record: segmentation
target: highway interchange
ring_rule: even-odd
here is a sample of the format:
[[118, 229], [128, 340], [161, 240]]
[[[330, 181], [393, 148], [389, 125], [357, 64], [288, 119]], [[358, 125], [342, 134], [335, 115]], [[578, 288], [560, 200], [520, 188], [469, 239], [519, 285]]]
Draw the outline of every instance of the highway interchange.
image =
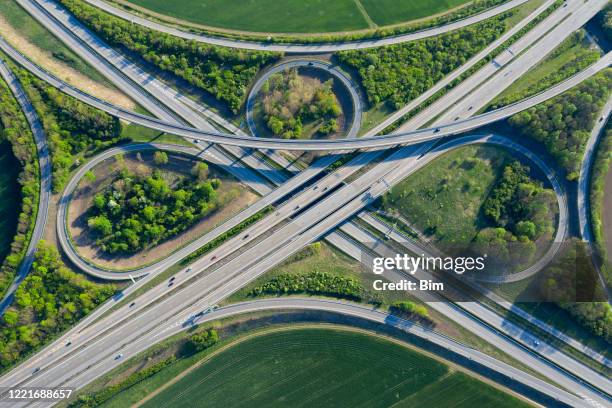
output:
[[[66, 85], [30, 62], [4, 42], [0, 42], [0, 48], [33, 73], [66, 93], [124, 119], [192, 139], [228, 143], [223, 147], [207, 146], [202, 150], [175, 146], [125, 146], [104, 153], [105, 158], [121, 152], [155, 147], [203, 156], [206, 160], [225, 166], [263, 196], [261, 200], [181, 251], [179, 255], [145, 271], [130, 271], [120, 275], [147, 276], [129, 289], [138, 287], [151, 277], [175, 263], [219, 233], [230, 228], [290, 193], [295, 193], [266, 217], [177, 274], [177, 282], [170, 291], [164, 281], [135, 300], [135, 307], [120, 306], [111, 310], [112, 301], [30, 360], [0, 379], [0, 385], [71, 385], [81, 387], [122, 362], [113, 358], [120, 349], [127, 358], [184, 327], [185, 323], [308, 244], [324, 237], [348, 253], [361, 252], [354, 240], [365, 239], [368, 233], [353, 222], [343, 223], [357, 213], [362, 220], [369, 215], [361, 211], [393, 185], [420, 168], [447, 149], [474, 142], [494, 142], [493, 136], [460, 138], [432, 150], [440, 136], [459, 133], [491, 123], [555, 96], [610, 65], [608, 53], [598, 63], [562, 83], [528, 100], [471, 119], [449, 120], [448, 116], [469, 117], [556, 46], [567, 35], [584, 24], [604, 2], [570, 2], [567, 9], [548, 18], [557, 18], [558, 25], [552, 30], [549, 20], [533, 29], [542, 30], [541, 35], [524, 36], [524, 41], [512, 46], [527, 50], [517, 58], [500, 59], [494, 68], [471, 75], [452, 92], [453, 97], [439, 99], [437, 109], [442, 115], [429, 114], [428, 118], [437, 118], [431, 130], [416, 130], [426, 123], [417, 119], [403, 125], [404, 129], [394, 135], [372, 136], [334, 142], [281, 143], [275, 139], [254, 139], [218, 119], [215, 124], [235, 134], [219, 132], [209, 122], [215, 115], [204, 108], [193, 109], [193, 102], [132, 64], [116, 52], [106, 52], [91, 32], [81, 31], [79, 41], [67, 34], [67, 31], [85, 30], [69, 20], [52, 0], [18, 1], [39, 20], [86, 59], [95, 59], [97, 67], [101, 62], [118, 86], [140, 102], [142, 98], [159, 120], [120, 109]], [[604, 392], [610, 389], [609, 381], [551, 346], [545, 350], [533, 350], [533, 336], [520, 332], [517, 336], [516, 327], [508, 327], [503, 318], [475, 302], [464, 302], [459, 307], [447, 302], [432, 302], [432, 306], [498, 347], [531, 364], [533, 368], [565, 388], [575, 390], [581, 400], [554, 387], [521, 379], [535, 385], [543, 394], [564, 399], [570, 406], [584, 404], [584, 400], [604, 405], [611, 401]], [[388, 152], [382, 150], [361, 153], [340, 168], [316, 180], [317, 176], [336, 159], [331, 155], [287, 179], [281, 172], [274, 171], [259, 157], [244, 151], [232, 154], [227, 144], [270, 149], [335, 150], [355, 149], [360, 147], [381, 148], [398, 144], [411, 144]], [[86, 170], [101, 160], [99, 156], [80, 169], [60, 200], [63, 205], [68, 205], [71, 188], [74, 188]], [[303, 306], [292, 300], [241, 306], [245, 310], [256, 307], [299, 309]], [[108, 278], [111, 272], [87, 264], [82, 259], [70, 259], [86, 272]], [[309, 307], [338, 313], [353, 314], [345, 309], [359, 306], [317, 304]], [[561, 210], [556, 242], [566, 235], [565, 217]], [[365, 309], [354, 314], [367, 319], [376, 319]], [[537, 264], [529, 273], [538, 272], [550, 259]], [[557, 188], [560, 210], [567, 206]], [[67, 233], [58, 216], [58, 234]], [[508, 368], [497, 362], [498, 372], [509, 373]], [[376, 166], [363, 170], [374, 159], [382, 160]], [[391, 281], [403, 278], [398, 273], [386, 277]], [[70, 255], [70, 247], [62, 240], [63, 249]], [[75, 347], [63, 347], [68, 338]], [[70, 29], [62, 28], [59, 23], [70, 24]], [[184, 121], [199, 129], [183, 126]], [[461, 354], [464, 350], [448, 349]], [[116, 68], [127, 68], [122, 74]], [[282, 161], [278, 154], [271, 157]]]

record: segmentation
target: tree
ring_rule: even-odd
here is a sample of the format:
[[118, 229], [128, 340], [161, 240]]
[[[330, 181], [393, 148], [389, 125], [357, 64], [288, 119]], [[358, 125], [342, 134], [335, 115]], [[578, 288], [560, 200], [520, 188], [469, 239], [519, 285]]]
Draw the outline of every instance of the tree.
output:
[[168, 156], [166, 152], [162, 151], [156, 151], [154, 154], [154, 163], [157, 165], [164, 165], [168, 163]]
[[88, 219], [88, 226], [96, 232], [104, 236], [110, 235], [112, 232], [112, 223], [108, 218], [103, 215], [98, 216], [94, 217]]
[[210, 328], [203, 331], [195, 334], [190, 337], [188, 343], [197, 351], [201, 351], [210, 347], [215, 344], [219, 341], [219, 336], [216, 330]]

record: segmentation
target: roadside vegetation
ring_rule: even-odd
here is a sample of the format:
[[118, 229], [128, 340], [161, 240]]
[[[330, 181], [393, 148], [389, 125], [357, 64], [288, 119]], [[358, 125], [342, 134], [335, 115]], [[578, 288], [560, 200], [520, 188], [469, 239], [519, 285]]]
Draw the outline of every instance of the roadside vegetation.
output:
[[54, 337], [71, 326], [114, 293], [115, 289], [112, 284], [96, 284], [73, 272], [64, 266], [56, 249], [42, 241], [39, 245], [31, 272], [16, 291], [14, 301], [4, 314], [0, 323], [0, 366], [5, 370], [32, 352], [38, 349]]
[[612, 41], [612, 3], [608, 3], [604, 9], [598, 13], [598, 18], [603, 31], [608, 41]]
[[[276, 43], [306, 43], [350, 41], [384, 37], [409, 33], [447, 24], [474, 15], [501, 4], [508, 0], [476, 0], [469, 3], [461, 0], [452, 0], [448, 2], [430, 1], [415, 2], [410, 0], [393, 1], [393, 13], [389, 13], [389, 6], [381, 7], [379, 1], [360, 1], [362, 8], [358, 7], [356, 3], [344, 0], [312, 3], [308, 1], [288, 1], [281, 4], [275, 2], [267, 8], [277, 11], [273, 19], [266, 12], [267, 0], [260, 0], [246, 4], [235, 0], [228, 3], [217, 0], [206, 3], [206, 13], [200, 14], [194, 8], [181, 5], [169, 7], [167, 3], [157, 0], [137, 0], [132, 3], [160, 13], [149, 18], [159, 19], [161, 13], [171, 17], [160, 19], [186, 26], [188, 30], [228, 38]], [[339, 28], [343, 25], [356, 27], [360, 31], [349, 31]], [[383, 0], [383, 5], [391, 2]], [[232, 7], [232, 12], [228, 12], [228, 7]], [[277, 18], [280, 12], [283, 18]], [[301, 32], [305, 34], [294, 35]], [[531, 0], [537, 2], [542, 0]]]
[[579, 175], [580, 165], [587, 140], [600, 112], [610, 95], [612, 88], [612, 70], [608, 69], [583, 82], [572, 89], [556, 97], [515, 115], [508, 119], [508, 123], [522, 136], [534, 139], [544, 145], [546, 149], [566, 171], [568, 180], [576, 180]]
[[[282, 405], [293, 406], [307, 399], [314, 406], [345, 404], [349, 406], [363, 403], [369, 407], [386, 407], [399, 403], [414, 406], [443, 406], [470, 407], [474, 404], [502, 407], [521, 407], [527, 404], [490, 385], [480, 382], [461, 370], [452, 369], [444, 363], [397, 343], [362, 332], [350, 331], [340, 328], [302, 327], [272, 331], [252, 336], [204, 359], [204, 354], [192, 363], [192, 368], [169, 380], [168, 384], [154, 393], [149, 393], [146, 400], [141, 400], [143, 407], [170, 405], [174, 407], [188, 407], [196, 399], [204, 398], [212, 406], [222, 406], [248, 402], [251, 406], [261, 406], [270, 401], [283, 401]], [[416, 370], [421, 374], [416, 377], [410, 375]], [[411, 381], [406, 381], [406, 376], [411, 376]], [[329, 383], [337, 384], [330, 388]], [[157, 376], [164, 376], [162, 371]]]
[[600, 58], [600, 52], [592, 47], [583, 30], [579, 30], [571, 35], [548, 56], [509, 87], [491, 102], [487, 110], [497, 109], [531, 96], [551, 87], [579, 72], [595, 62]]
[[[217, 209], [220, 203], [216, 191], [222, 184], [218, 178], [208, 179], [208, 165], [202, 162], [195, 165], [190, 177], [180, 177], [169, 181], [158, 168], [151, 174], [137, 174], [124, 168], [114, 177], [111, 184], [93, 198], [93, 205], [88, 212], [88, 228], [97, 237], [96, 244], [103, 251], [111, 254], [120, 253], [132, 253], [153, 246], [166, 239], [179, 234], [204, 217]], [[166, 164], [168, 160], [166, 153], [156, 151], [155, 158], [156, 164], [161, 165]]]
[[610, 254], [608, 250], [612, 244], [607, 242], [606, 239], [612, 240], [612, 236], [608, 237], [605, 236], [603, 218], [606, 204], [605, 200], [611, 200], [611, 197], [605, 197], [606, 183], [606, 179], [610, 171], [612, 171], [612, 125], [610, 120], [606, 126], [605, 132], [601, 137], [594, 160], [591, 177], [590, 192], [590, 213], [593, 238], [595, 246], [596, 254], [598, 258], [601, 271], [609, 287], [612, 287], [612, 264], [610, 258]]
[[[2, 297], [13, 280], [22, 261], [30, 241], [38, 208], [40, 183], [40, 177], [37, 152], [33, 137], [28, 123], [18, 103], [14, 98], [10, 90], [4, 81], [0, 80], [0, 144], [9, 143], [14, 156], [19, 164], [11, 169], [2, 170], [8, 175], [17, 171], [19, 172], [17, 179], [20, 186], [20, 198], [21, 207], [15, 215], [16, 225], [16, 231], [14, 235], [8, 231], [1, 231], [11, 242], [9, 251], [5, 253], [0, 269], [0, 293]], [[3, 205], [11, 202], [11, 198], [7, 198]]]
[[[323, 83], [318, 79], [299, 75], [297, 69], [291, 69], [271, 76], [262, 87], [259, 97], [263, 106], [264, 119], [270, 131], [275, 135], [287, 139], [309, 138], [314, 133], [328, 135], [337, 132], [339, 128], [337, 118], [343, 113], [340, 105], [332, 89], [333, 80], [329, 80]], [[310, 128], [310, 131], [303, 131]]]
[[557, 259], [542, 271], [538, 283], [538, 287], [542, 301], [552, 302], [567, 312], [576, 322], [584, 327], [594, 335], [612, 345], [612, 307], [606, 302], [598, 281], [595, 269], [592, 267], [591, 258], [585, 243], [575, 240], [564, 247]]
[[462, 29], [441, 35], [416, 41], [371, 49], [343, 51], [336, 54], [339, 61], [357, 72], [370, 104], [376, 105], [383, 101], [395, 111], [422, 93], [500, 36], [506, 29], [507, 20], [514, 14], [510, 11]]
[[278, 59], [281, 54], [238, 50], [198, 43], [151, 30], [110, 15], [79, 0], [61, 0], [62, 4], [66, 7], [81, 21], [112, 46], [123, 48], [138, 55], [161, 70], [178, 76], [190, 84], [207, 92], [228, 106], [232, 112], [237, 113], [244, 101], [248, 87], [261, 67]]
[[89, 106], [65, 94], [20, 68], [15, 67], [14, 71], [19, 78], [31, 102], [35, 108], [45, 131], [48, 140], [52, 166], [52, 183], [54, 192], [59, 192], [67, 181], [71, 171], [80, 164], [81, 160], [121, 141], [121, 125], [119, 119]]

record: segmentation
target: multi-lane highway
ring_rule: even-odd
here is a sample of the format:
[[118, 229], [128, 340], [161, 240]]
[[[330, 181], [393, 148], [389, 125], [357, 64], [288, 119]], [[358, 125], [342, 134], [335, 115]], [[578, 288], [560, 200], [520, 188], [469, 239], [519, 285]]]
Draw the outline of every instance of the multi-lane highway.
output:
[[17, 274], [0, 303], [0, 316], [10, 304], [19, 285], [28, 274], [34, 261], [35, 253], [39, 241], [43, 238], [49, 210], [49, 201], [52, 189], [51, 178], [52, 171], [46, 135], [35, 110], [28, 98], [20, 83], [5, 63], [0, 58], [0, 75], [8, 85], [19, 104], [27, 120], [33, 135], [37, 151], [40, 181], [39, 199], [36, 218], [32, 221], [34, 225], [27, 249], [18, 269]]
[[305, 44], [277, 44], [269, 42], [256, 42], [231, 39], [202, 34], [197, 34], [175, 28], [149, 20], [128, 12], [109, 3], [101, 0], [84, 0], [89, 4], [135, 24], [147, 27], [155, 31], [162, 32], [178, 37], [210, 44], [234, 48], [264, 51], [271, 51], [289, 53], [309, 54], [326, 53], [347, 50], [364, 49], [407, 42], [438, 35], [471, 25], [509, 10], [526, 2], [528, 0], [512, 0], [469, 17], [437, 27], [406, 34], [376, 39], [366, 39], [358, 41]]
[[[83, 330], [73, 331], [23, 365], [18, 367], [0, 380], [0, 385], [24, 384], [28, 385], [55, 384], [82, 386], [120, 362], [114, 359], [118, 350], [133, 350], [153, 344], [178, 327], [188, 318], [227, 296], [311, 242], [325, 235], [386, 191], [390, 187], [435, 157], [428, 144], [404, 147], [394, 151], [378, 165], [366, 171], [349, 184], [340, 185], [342, 181], [362, 168], [381, 152], [371, 152], [357, 156], [353, 161], [291, 198], [267, 218], [226, 243], [178, 274], [173, 289], [162, 283], [136, 299], [134, 305], [119, 308]], [[511, 334], [499, 332], [507, 323], [499, 315], [483, 309], [482, 305], [469, 303], [459, 308], [439, 301], [438, 309], [496, 346], [508, 351], [567, 389], [606, 404], [610, 399], [566, 372], [579, 376], [601, 390], [609, 389], [609, 382], [556, 350], [538, 350], [547, 356], [548, 361], [540, 360], [527, 350], [534, 345], [516, 343]], [[483, 124], [496, 120], [514, 109], [525, 108], [553, 96], [608, 66], [611, 58], [607, 54], [602, 60], [584, 72], [534, 98], [495, 112], [493, 116], [485, 115], [451, 124], [450, 129], [467, 129], [484, 116]], [[187, 133], [194, 139], [209, 137], [230, 138], [242, 146], [261, 141], [266, 143], [258, 147], [287, 149], [289, 144], [273, 145], [281, 141], [273, 139], [255, 139], [246, 135], [229, 135], [211, 130], [194, 130], [171, 121], [146, 118], [157, 126], [169, 126]], [[59, 82], [18, 54], [12, 53], [14, 57], [38, 75], [68, 93], [72, 92], [92, 104], [103, 104], [108, 110], [117, 108], [88, 96]], [[453, 132], [443, 125], [429, 130], [409, 132], [410, 143], [420, 140], [433, 140]], [[382, 147], [399, 143], [377, 144], [382, 139], [406, 136], [401, 134], [339, 142], [344, 143], [365, 142], [364, 147]], [[307, 143], [300, 143], [299, 150], [331, 149], [318, 141], [306, 149]], [[342, 226], [357, 237], [365, 232], [350, 222]], [[582, 11], [575, 16], [572, 24], [577, 24], [588, 12]], [[332, 240], [346, 247], [350, 245], [333, 233]], [[487, 94], [493, 96], [504, 88], [500, 85]], [[74, 346], [67, 348], [63, 343], [68, 337]], [[532, 336], [524, 332], [526, 342], [532, 341]], [[554, 42], [548, 42], [541, 49], [548, 49]], [[582, 400], [573, 402], [577, 405], [584, 405]], [[117, 116], [133, 113], [125, 111]], [[91, 363], [88, 367], [81, 358]], [[396, 280], [400, 275], [388, 277]], [[344, 146], [333, 149], [348, 149]]]
[[264, 149], [312, 151], [330, 150], [381, 149], [403, 144], [413, 144], [436, 139], [449, 135], [463, 133], [506, 118], [540, 103], [564, 92], [608, 67], [612, 61], [612, 53], [607, 54], [591, 66], [543, 92], [506, 107], [435, 128], [423, 129], [395, 134], [350, 139], [332, 140], [289, 140], [251, 137], [212, 131], [206, 131], [172, 123], [124, 109], [101, 100], [73, 87], [39, 67], [17, 51], [0, 38], [0, 48], [18, 63], [35, 75], [67, 94], [83, 102], [124, 120], [163, 132], [211, 143]]

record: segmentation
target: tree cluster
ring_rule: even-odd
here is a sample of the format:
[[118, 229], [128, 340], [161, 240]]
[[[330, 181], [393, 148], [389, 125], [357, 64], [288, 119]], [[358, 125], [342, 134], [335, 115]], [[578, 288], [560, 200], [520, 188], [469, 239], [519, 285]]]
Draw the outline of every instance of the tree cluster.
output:
[[364, 289], [360, 282], [353, 278], [333, 275], [328, 273], [317, 271], [306, 274], [282, 274], [275, 277], [263, 284], [254, 288], [249, 292], [249, 296], [276, 295], [284, 295], [304, 293], [311, 295], [320, 295], [360, 301], [364, 298]]
[[547, 150], [567, 172], [567, 179], [576, 180], [579, 175], [580, 164], [590, 132], [598, 119], [598, 115], [609, 96], [612, 89], [612, 69], [607, 70], [587, 80], [570, 90], [556, 97], [515, 115], [508, 120], [510, 125], [522, 136], [530, 137], [544, 144]]
[[496, 39], [505, 31], [504, 19], [513, 13], [507, 12], [477, 24], [445, 34], [416, 41], [364, 50], [343, 51], [337, 54], [339, 61], [357, 71], [370, 103], [374, 105], [386, 100], [392, 109], [398, 109], [422, 93]]
[[612, 41], [612, 4], [608, 3], [605, 8], [598, 13], [598, 19], [605, 35], [608, 41]]
[[72, 169], [79, 164], [79, 155], [90, 156], [118, 142], [121, 137], [121, 125], [119, 119], [83, 103], [61, 92], [21, 68], [17, 72], [28, 96], [39, 116], [47, 136], [51, 155], [52, 171], [52, 182], [54, 192], [58, 192], [66, 182]]
[[495, 227], [485, 228], [479, 231], [475, 241], [479, 252], [490, 255], [489, 262], [507, 269], [530, 262], [536, 251], [535, 240], [546, 234], [550, 234], [554, 231], [552, 214], [556, 212], [556, 198], [553, 190], [543, 188], [541, 184], [531, 179], [529, 175], [529, 168], [520, 164], [517, 160], [505, 166], [501, 177], [496, 183], [484, 203], [481, 209], [484, 215]]
[[303, 125], [317, 121], [323, 121], [317, 132], [326, 135], [336, 132], [339, 128], [336, 119], [343, 113], [332, 89], [333, 79], [322, 83], [317, 79], [306, 79], [298, 75], [297, 69], [292, 69], [271, 76], [261, 89], [263, 102], [264, 118], [269, 129], [276, 135], [288, 139], [298, 138], [302, 136]]
[[203, 217], [209, 214], [218, 207], [217, 190], [221, 184], [220, 179], [209, 179], [201, 180], [194, 176], [181, 178], [173, 189], [158, 169], [150, 176], [140, 176], [123, 169], [106, 189], [95, 196], [91, 207], [88, 212], [88, 227], [97, 237], [97, 245], [104, 251], [111, 254], [120, 253], [132, 253], [156, 244], [183, 231]]
[[30, 351], [42, 346], [48, 339], [62, 332], [91, 311], [115, 292], [114, 286], [109, 284], [96, 284], [71, 271], [64, 266], [56, 250], [52, 247], [41, 241], [38, 248], [32, 270], [16, 291], [14, 302], [6, 311], [0, 323], [0, 365], [4, 368], [9, 367]]
[[217, 343], [219, 341], [219, 337], [218, 332], [214, 329], [210, 328], [200, 332], [193, 335], [189, 337], [188, 345], [196, 351], [201, 351], [210, 347]]
[[10, 143], [14, 155], [21, 165], [21, 169], [18, 180], [21, 187], [21, 208], [18, 220], [16, 234], [11, 244], [10, 252], [3, 261], [0, 267], [0, 295], [4, 293], [12, 281], [22, 261], [30, 241], [38, 208], [40, 183], [40, 177], [37, 152], [33, 136], [28, 123], [18, 103], [14, 98], [6, 83], [0, 79], [0, 141], [6, 140]]
[[219, 100], [225, 102], [233, 112], [237, 113], [244, 100], [248, 86], [262, 66], [279, 58], [279, 54], [232, 49], [190, 41], [146, 28], [108, 14], [79, 0], [61, 0], [62, 4], [99, 36], [113, 46], [126, 48], [162, 70], [179, 76], [192, 85], [206, 91]]

